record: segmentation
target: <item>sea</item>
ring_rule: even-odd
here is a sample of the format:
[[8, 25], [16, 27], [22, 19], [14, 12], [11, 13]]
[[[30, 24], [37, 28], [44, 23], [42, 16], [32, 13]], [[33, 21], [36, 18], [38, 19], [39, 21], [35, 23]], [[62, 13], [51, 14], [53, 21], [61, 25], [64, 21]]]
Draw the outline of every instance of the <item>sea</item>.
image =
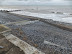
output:
[[59, 12], [68, 13], [72, 13], [72, 6], [67, 5], [69, 6], [66, 5], [62, 6], [63, 5], [59, 6], [61, 5], [48, 5], [50, 6], [46, 5], [12, 5], [14, 6], [10, 5], [1, 5], [0, 8], [4, 8], [7, 9], [5, 8], [9, 9], [7, 8], [12, 9], [18, 9], [31, 12], [35, 12], [48, 14], [50, 12]]

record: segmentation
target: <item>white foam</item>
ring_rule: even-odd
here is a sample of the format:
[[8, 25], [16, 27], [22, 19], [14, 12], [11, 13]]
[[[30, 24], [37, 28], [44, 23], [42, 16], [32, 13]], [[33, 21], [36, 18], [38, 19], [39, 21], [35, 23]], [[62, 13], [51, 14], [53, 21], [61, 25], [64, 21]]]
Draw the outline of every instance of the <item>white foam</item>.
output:
[[19, 9], [15, 9], [5, 8], [0, 8], [0, 10], [5, 11], [10, 11], [17, 10]]
[[[47, 14], [39, 13], [35, 13], [24, 11], [17, 11], [15, 12], [9, 12], [12, 13], [22, 15], [32, 16], [41, 18], [46, 19], [51, 19], [55, 21], [58, 21], [68, 23], [72, 23], [72, 17], [69, 17], [70, 13], [57, 14], [53, 13]], [[10, 9], [6, 8], [8, 9], [4, 8], [0, 8], [0, 10], [5, 10], [10, 11], [17, 10], [19, 9], [12, 9], [8, 8]]]
[[55, 21], [58, 21], [68, 23], [72, 23], [72, 17], [68, 17], [69, 13], [67, 14], [68, 13], [60, 14], [51, 14], [53, 13], [49, 14], [45, 14], [39, 13], [34, 13], [23, 11], [19, 11], [17, 12], [10, 12], [13, 13], [23, 15], [32, 16], [41, 18], [46, 19], [51, 19]]

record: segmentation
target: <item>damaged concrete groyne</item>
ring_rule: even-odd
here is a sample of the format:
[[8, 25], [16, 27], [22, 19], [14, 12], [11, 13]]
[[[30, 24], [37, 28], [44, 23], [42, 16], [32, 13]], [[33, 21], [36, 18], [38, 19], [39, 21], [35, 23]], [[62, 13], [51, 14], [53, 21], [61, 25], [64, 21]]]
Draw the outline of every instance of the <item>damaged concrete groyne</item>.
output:
[[5, 26], [0, 24], [0, 53], [3, 54], [46, 54], [40, 51], [34, 47], [30, 45], [24, 41], [23, 41], [11, 34], [10, 33], [11, 30], [9, 28]]

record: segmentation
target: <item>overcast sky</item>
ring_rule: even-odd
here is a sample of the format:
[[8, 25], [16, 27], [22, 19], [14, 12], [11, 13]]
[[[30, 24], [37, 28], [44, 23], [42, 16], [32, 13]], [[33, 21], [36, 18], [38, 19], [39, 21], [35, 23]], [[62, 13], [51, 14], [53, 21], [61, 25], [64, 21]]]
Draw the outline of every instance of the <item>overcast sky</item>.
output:
[[0, 0], [0, 5], [72, 5], [72, 0]]

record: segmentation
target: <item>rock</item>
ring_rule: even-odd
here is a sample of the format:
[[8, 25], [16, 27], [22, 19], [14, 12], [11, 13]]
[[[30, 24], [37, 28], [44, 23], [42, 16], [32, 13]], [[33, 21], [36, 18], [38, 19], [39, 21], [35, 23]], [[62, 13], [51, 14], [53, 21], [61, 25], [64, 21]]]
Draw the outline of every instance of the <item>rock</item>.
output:
[[2, 46], [0, 46], [0, 48], [5, 48]]
[[64, 14], [62, 12], [58, 12], [55, 14]]
[[52, 12], [50, 13], [54, 13], [56, 12]]
[[72, 15], [71, 13], [70, 15]]

